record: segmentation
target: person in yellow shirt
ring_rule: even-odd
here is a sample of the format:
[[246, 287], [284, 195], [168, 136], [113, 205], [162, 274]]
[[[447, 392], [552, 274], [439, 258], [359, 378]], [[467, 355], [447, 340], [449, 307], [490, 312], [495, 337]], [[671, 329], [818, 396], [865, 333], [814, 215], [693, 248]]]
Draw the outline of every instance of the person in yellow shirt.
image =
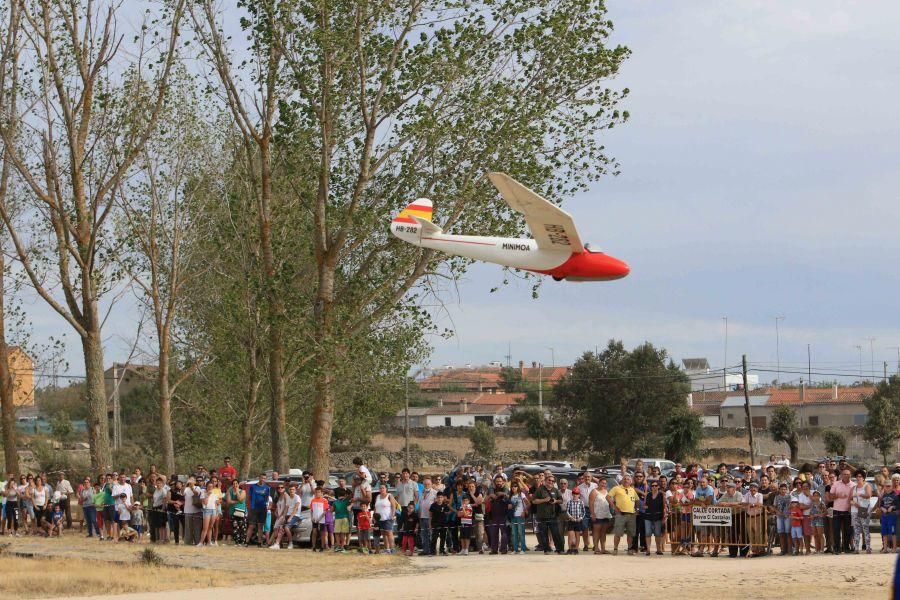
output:
[[614, 511], [614, 535], [613, 554], [618, 554], [618, 545], [623, 532], [627, 534], [628, 554], [633, 556], [632, 542], [636, 532], [636, 521], [635, 508], [638, 500], [636, 491], [633, 486], [633, 480], [631, 476], [626, 474], [623, 478], [621, 484], [613, 488], [608, 495], [609, 504]]

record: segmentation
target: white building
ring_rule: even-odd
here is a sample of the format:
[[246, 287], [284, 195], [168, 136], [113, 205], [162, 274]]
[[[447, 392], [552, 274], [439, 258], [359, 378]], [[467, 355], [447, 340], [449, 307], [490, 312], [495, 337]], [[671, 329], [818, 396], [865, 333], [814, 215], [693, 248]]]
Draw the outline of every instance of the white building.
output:
[[[410, 427], [472, 427], [479, 422], [483, 422], [491, 426], [505, 426], [511, 414], [510, 408], [505, 406], [488, 405], [483, 406], [464, 404], [429, 407], [417, 407], [409, 409]], [[405, 412], [403, 408], [396, 413], [393, 421], [395, 426], [404, 426], [405, 420]]]

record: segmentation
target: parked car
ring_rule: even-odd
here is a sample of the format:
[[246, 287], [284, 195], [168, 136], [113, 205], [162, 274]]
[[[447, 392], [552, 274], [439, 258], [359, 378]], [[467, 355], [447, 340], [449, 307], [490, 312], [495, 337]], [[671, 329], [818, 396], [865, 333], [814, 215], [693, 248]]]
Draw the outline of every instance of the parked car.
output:
[[627, 465], [629, 469], [633, 471], [637, 461], [640, 460], [643, 462], [645, 471], [650, 469], [649, 467], [654, 466], [658, 467], [663, 475], [667, 475], [675, 470], [675, 462], [662, 458], [636, 458], [628, 461]]

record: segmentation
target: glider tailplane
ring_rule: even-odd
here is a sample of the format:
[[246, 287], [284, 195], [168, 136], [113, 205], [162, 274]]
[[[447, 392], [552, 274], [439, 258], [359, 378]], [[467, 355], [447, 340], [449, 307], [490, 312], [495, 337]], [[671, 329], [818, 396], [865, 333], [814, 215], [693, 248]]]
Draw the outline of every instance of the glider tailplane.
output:
[[391, 226], [391, 231], [396, 237], [413, 244], [420, 246], [423, 238], [429, 238], [442, 233], [442, 229], [431, 221], [433, 210], [432, 202], [428, 199], [420, 198], [411, 203], [392, 219]]

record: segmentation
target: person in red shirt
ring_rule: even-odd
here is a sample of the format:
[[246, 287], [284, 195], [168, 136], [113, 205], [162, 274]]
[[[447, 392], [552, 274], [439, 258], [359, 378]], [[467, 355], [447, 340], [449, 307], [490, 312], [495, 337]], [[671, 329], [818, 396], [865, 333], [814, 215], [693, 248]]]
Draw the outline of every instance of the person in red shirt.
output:
[[221, 478], [228, 481], [229, 484], [231, 480], [237, 479], [237, 470], [232, 464], [230, 457], [225, 456], [224, 460], [225, 464], [219, 471]]
[[312, 523], [311, 540], [312, 548], [315, 552], [317, 540], [319, 543], [320, 551], [324, 552], [327, 540], [327, 531], [325, 527], [326, 514], [329, 508], [329, 502], [324, 496], [324, 491], [322, 487], [316, 487], [314, 492], [315, 496], [310, 503], [310, 515]]
[[357, 514], [357, 525], [359, 537], [359, 547], [358, 551], [362, 553], [369, 553], [370, 549], [371, 535], [371, 529], [372, 525], [371, 520], [371, 512], [367, 505], [363, 505]]

